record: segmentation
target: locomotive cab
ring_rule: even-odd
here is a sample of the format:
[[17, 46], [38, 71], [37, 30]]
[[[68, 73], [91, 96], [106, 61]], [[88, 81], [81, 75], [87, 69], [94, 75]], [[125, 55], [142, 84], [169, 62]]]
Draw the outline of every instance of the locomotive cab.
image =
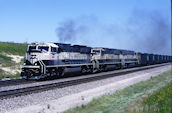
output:
[[24, 65], [35, 65], [35, 63], [41, 60], [45, 60], [51, 58], [53, 59], [55, 54], [59, 53], [58, 48], [58, 46], [51, 44], [45, 43], [47, 44], [43, 43], [34, 43], [30, 45], [28, 45], [28, 47], [25, 58], [26, 59], [25, 62], [26, 64]]
[[101, 59], [102, 55], [103, 57], [104, 52], [103, 48], [95, 48], [91, 50], [92, 61], [94, 59]]
[[[33, 77], [35, 79], [34, 77], [38, 77], [38, 79], [42, 76], [41, 75], [46, 73], [46, 65], [48, 65], [53, 63], [55, 62], [49, 62], [51, 61], [55, 61], [53, 60], [58, 58], [58, 52], [59, 54], [58, 47], [58, 46], [52, 43], [33, 43], [29, 45], [28, 44], [27, 52], [26, 52], [24, 64], [22, 68], [21, 76], [24, 78], [28, 77], [29, 78]], [[40, 77], [39, 76], [40, 74]]]

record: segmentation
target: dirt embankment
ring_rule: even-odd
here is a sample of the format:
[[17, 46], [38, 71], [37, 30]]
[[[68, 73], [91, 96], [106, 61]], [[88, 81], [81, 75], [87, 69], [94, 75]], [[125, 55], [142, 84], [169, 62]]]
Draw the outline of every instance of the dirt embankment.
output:
[[24, 58], [24, 56], [14, 55], [12, 54], [2, 53], [0, 54], [6, 57], [11, 59], [9, 60], [10, 59], [5, 59], [4, 61], [4, 58], [2, 63], [0, 63], [1, 75], [5, 76], [4, 77], [4, 79], [6, 75], [8, 78], [8, 75], [14, 75], [21, 72], [21, 66], [23, 62], [22, 61]]

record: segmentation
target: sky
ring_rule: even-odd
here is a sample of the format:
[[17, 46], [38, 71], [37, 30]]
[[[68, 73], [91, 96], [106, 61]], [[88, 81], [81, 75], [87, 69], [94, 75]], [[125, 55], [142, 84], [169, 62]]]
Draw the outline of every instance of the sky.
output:
[[85, 45], [95, 47], [104, 47], [122, 49], [126, 49], [144, 52], [162, 54], [170, 54], [170, 47], [171, 43], [170, 38], [170, 23], [171, 19], [170, 15], [171, 5], [170, 0], [0, 0], [0, 41], [7, 42], [15, 42], [19, 43], [28, 42], [28, 43], [35, 42], [59, 42]]

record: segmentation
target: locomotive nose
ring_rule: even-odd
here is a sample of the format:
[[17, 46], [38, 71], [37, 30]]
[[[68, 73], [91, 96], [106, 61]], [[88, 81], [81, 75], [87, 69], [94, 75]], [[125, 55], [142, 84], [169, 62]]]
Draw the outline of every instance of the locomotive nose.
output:
[[37, 56], [39, 56], [35, 53], [31, 53], [30, 56], [30, 61], [33, 66], [36, 61], [37, 63]]
[[30, 59], [35, 59], [37, 55], [31, 55]]

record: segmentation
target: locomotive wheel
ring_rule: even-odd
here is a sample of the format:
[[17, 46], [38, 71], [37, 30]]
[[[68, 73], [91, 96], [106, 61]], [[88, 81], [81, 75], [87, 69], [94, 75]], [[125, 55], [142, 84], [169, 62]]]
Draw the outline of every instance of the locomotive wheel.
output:
[[99, 67], [100, 69], [99, 62], [97, 60], [93, 60], [92, 63], [93, 64], [92, 73], [95, 73], [100, 71]]
[[83, 74], [87, 73], [87, 67], [83, 66], [81, 69], [81, 73]]
[[104, 65], [103, 64], [102, 71], [107, 71], [107, 67], [108, 66]]
[[58, 76], [64, 76], [64, 68], [59, 68], [58, 71]]

